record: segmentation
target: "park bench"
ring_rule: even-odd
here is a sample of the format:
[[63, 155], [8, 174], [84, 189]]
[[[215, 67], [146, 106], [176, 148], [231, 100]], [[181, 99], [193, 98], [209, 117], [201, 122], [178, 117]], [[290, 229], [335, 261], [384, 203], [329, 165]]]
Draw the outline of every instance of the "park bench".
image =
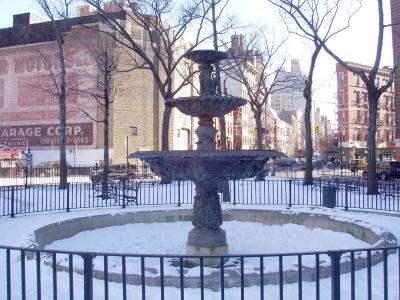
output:
[[92, 189], [96, 198], [102, 198], [106, 200], [112, 199], [117, 202], [122, 200], [123, 205], [134, 203], [138, 205], [137, 197], [140, 186], [142, 181], [135, 174], [119, 175], [120, 174], [115, 175], [110, 173], [108, 177], [107, 192], [107, 197], [103, 197], [102, 184], [102, 173], [91, 175]]

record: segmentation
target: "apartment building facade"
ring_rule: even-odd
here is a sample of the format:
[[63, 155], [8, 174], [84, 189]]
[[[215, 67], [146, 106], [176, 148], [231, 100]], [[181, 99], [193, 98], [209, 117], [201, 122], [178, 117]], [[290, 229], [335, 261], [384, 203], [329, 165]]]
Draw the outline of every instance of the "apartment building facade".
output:
[[[0, 29], [0, 143], [18, 148], [31, 148], [35, 164], [58, 160], [59, 128], [59, 117], [58, 98], [43, 87], [52, 86], [50, 69], [57, 73], [56, 44], [51, 23], [36, 18], [30, 14], [14, 15], [13, 27]], [[161, 150], [161, 131], [164, 103], [157, 86], [150, 71], [137, 69], [131, 72], [114, 76], [118, 84], [111, 108], [110, 125], [110, 157], [114, 163], [126, 162], [126, 154], [141, 150]], [[95, 120], [101, 117], [101, 111], [94, 100], [87, 96], [78, 93], [67, 98], [67, 159], [70, 164], [94, 163], [103, 159], [103, 125]], [[67, 59], [67, 81], [82, 90], [96, 90], [96, 80], [91, 80], [98, 77], [98, 67], [92, 56], [93, 51], [87, 45], [96, 46], [102, 38], [97, 29], [102, 25], [100, 18], [86, 7], [81, 7], [77, 16], [69, 21], [65, 44]], [[194, 121], [174, 109], [172, 113], [169, 133], [170, 149], [188, 149], [192, 146]], [[114, 17], [126, 20], [125, 26], [130, 26], [133, 37], [144, 43], [147, 37], [141, 28], [135, 28], [135, 24], [130, 24], [125, 11], [114, 11]], [[188, 86], [181, 90], [179, 96], [193, 95], [193, 89]], [[177, 46], [176, 51], [186, 52], [186, 43], [182, 40]], [[123, 63], [130, 57], [125, 50], [120, 59]], [[49, 67], [44, 59], [50, 57], [55, 66]], [[122, 50], [115, 48], [116, 53]]]
[[[394, 65], [399, 65], [400, 63], [400, 3], [398, 0], [391, 0], [391, 12], [392, 24], [398, 24], [391, 27], [392, 31], [393, 55], [393, 59]], [[396, 152], [396, 160], [400, 162], [400, 100], [400, 71], [398, 67], [395, 74], [394, 83], [395, 90], [396, 116], [396, 136], [395, 140]]]
[[[358, 75], [348, 71], [339, 64], [336, 65], [337, 81], [338, 109], [338, 129], [341, 133], [339, 149], [341, 149], [342, 159], [344, 163], [348, 163], [351, 159], [362, 159], [366, 160], [367, 154], [368, 111], [368, 94], [365, 85]], [[378, 111], [376, 141], [377, 148], [376, 151], [377, 159], [382, 160], [390, 160], [395, 158], [395, 137], [396, 125], [394, 91], [393, 85], [389, 90], [382, 95], [378, 104]], [[378, 86], [384, 84], [388, 81], [389, 75], [391, 70], [387, 67], [379, 70], [377, 78], [377, 82]], [[354, 63], [348, 63], [353, 66], [368, 71], [370, 67]]]
[[[247, 104], [236, 109], [225, 116], [227, 139], [227, 148], [237, 150], [243, 149], [246, 150], [255, 149], [256, 144], [255, 123], [254, 115], [252, 111], [249, 102]], [[229, 54], [236, 56], [248, 56], [249, 59], [239, 67], [243, 69], [248, 82], [256, 82], [259, 63], [254, 53], [248, 53], [244, 46], [244, 35], [236, 34], [231, 37], [231, 46], [229, 50]], [[235, 68], [240, 68], [234, 64], [237, 64], [228, 59], [225, 63], [227, 67], [228, 71], [221, 74], [222, 89], [225, 94], [239, 97], [250, 100], [246, 86], [241, 80], [237, 80], [239, 76], [231, 75], [236, 73]]]

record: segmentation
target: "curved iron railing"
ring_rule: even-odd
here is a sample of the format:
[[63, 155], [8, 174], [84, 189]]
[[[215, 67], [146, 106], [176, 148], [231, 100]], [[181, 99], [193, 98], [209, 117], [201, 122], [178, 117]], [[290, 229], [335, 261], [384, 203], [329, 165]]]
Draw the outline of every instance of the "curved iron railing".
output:
[[[24, 248], [0, 246], [0, 265], [3, 270], [0, 283], [0, 298], [9, 300], [14, 299], [142, 299], [265, 299], [370, 299], [399, 299], [399, 279], [400, 247], [374, 248], [292, 253], [218, 256], [220, 263], [212, 268], [205, 266], [204, 260], [214, 256], [194, 256], [83, 252]], [[195, 267], [186, 264], [186, 258], [195, 258], [199, 260], [199, 265]], [[377, 255], [381, 263], [377, 263]], [[171, 276], [171, 270], [176, 273]]]
[[[185, 264], [186, 256], [174, 255], [139, 255], [120, 253], [100, 253], [48, 250], [0, 246], [0, 269], [6, 271], [0, 273], [0, 299], [127, 299], [131, 297], [165, 299], [206, 299], [210, 298], [235, 299], [341, 299], [398, 299], [400, 287], [400, 247], [373, 248], [294, 253], [250, 255], [233, 255], [220, 257], [221, 264], [211, 270], [203, 264], [207, 256], [198, 257], [200, 264], [196, 269]], [[60, 190], [54, 185], [44, 185], [27, 188], [13, 186], [0, 189], [0, 215], [14, 217], [19, 214], [85, 208], [134, 205], [174, 205], [193, 204], [194, 188], [190, 182], [175, 182], [166, 186], [152, 181], [143, 181], [138, 190], [131, 189], [128, 182], [116, 183], [117, 192], [114, 198], [103, 200], [95, 194], [92, 184], [70, 184], [68, 190]], [[225, 196], [222, 201], [229, 200], [231, 204], [266, 205], [308, 205], [315, 206], [327, 204], [324, 196], [334, 197], [337, 207], [394, 211], [399, 211], [399, 184], [392, 182], [379, 182], [379, 195], [366, 195], [366, 182], [332, 179], [326, 180], [316, 180], [313, 186], [304, 186], [300, 180], [271, 180], [256, 182], [252, 180], [232, 181], [229, 185], [229, 199]], [[233, 282], [226, 275], [236, 271]], [[355, 263], [361, 256], [361, 266]], [[175, 279], [170, 276], [171, 269], [175, 274]], [[134, 195], [137, 201], [129, 202]], [[381, 264], [375, 260], [378, 254]], [[323, 193], [327, 189], [334, 193]]]

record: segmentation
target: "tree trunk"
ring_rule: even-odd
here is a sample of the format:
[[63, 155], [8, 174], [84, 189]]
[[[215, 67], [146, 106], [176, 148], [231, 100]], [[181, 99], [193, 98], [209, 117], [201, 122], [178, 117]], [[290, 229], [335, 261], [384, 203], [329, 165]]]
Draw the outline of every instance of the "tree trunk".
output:
[[311, 95], [308, 95], [306, 99], [305, 113], [304, 117], [305, 127], [306, 149], [305, 150], [306, 164], [305, 166], [304, 185], [311, 185], [313, 182], [312, 169], [313, 169], [312, 165], [313, 147], [312, 138], [311, 117], [310, 119], [311, 113], [311, 106], [312, 100]]
[[256, 126], [257, 136], [257, 140], [256, 149], [258, 150], [262, 150], [262, 125], [261, 121], [262, 109], [260, 112], [258, 109], [258, 111], [254, 113], [255, 120]]
[[108, 199], [108, 191], [109, 159], [109, 111], [110, 105], [109, 101], [108, 96], [105, 97], [104, 106], [104, 128], [103, 132], [104, 136], [104, 148], [103, 161], [102, 186], [102, 199]]
[[163, 114], [162, 129], [162, 150], [169, 150], [169, 126], [172, 109], [172, 107], [167, 105], [165, 105], [165, 109]]
[[311, 120], [312, 98], [313, 76], [318, 56], [322, 48], [322, 45], [319, 45], [317, 41], [314, 41], [315, 49], [312, 55], [309, 71], [308, 78], [306, 81], [304, 90], [303, 95], [306, 100], [304, 120], [305, 124], [305, 131], [306, 145], [305, 154], [306, 160], [304, 180], [303, 185], [312, 185], [313, 181], [313, 177], [312, 172], [313, 168], [312, 163], [313, 152], [312, 131]]
[[368, 181], [367, 188], [367, 194], [374, 195], [378, 194], [378, 186], [376, 168], [376, 135], [377, 113], [377, 105], [379, 97], [374, 93], [369, 93], [369, 121], [367, 141], [367, 145], [368, 153], [367, 157], [368, 161], [367, 170], [368, 175], [367, 176]]
[[59, 189], [66, 189], [68, 186], [67, 178], [68, 180], [68, 173], [66, 157], [66, 78], [65, 80], [66, 75], [66, 71], [64, 57], [64, 50], [62, 46], [59, 41], [60, 72], [60, 88], [59, 99], [60, 121], [60, 174]]
[[[168, 105], [165, 105], [165, 109], [163, 114], [162, 131], [162, 150], [169, 150], [169, 135], [168, 137], [169, 129], [169, 124], [171, 115], [172, 107]], [[166, 177], [161, 177], [160, 180], [160, 184], [168, 184], [172, 182], [170, 178]]]
[[66, 189], [67, 187], [68, 171], [67, 167], [66, 152], [66, 113], [65, 96], [60, 96], [60, 175], [59, 188], [62, 189]]
[[[262, 129], [261, 120], [262, 110], [258, 110], [254, 111], [254, 116], [256, 124], [257, 138], [257, 150], [262, 150]], [[255, 179], [257, 181], [264, 181], [265, 179], [265, 170], [264, 168], [258, 172]]]

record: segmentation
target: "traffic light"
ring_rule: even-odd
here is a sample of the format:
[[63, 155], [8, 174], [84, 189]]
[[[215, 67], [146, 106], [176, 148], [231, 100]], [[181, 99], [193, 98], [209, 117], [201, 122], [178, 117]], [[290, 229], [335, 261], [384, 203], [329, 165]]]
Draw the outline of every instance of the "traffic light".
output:
[[321, 129], [319, 125], [315, 125], [315, 126], [314, 130], [316, 134], [317, 134], [321, 132]]

